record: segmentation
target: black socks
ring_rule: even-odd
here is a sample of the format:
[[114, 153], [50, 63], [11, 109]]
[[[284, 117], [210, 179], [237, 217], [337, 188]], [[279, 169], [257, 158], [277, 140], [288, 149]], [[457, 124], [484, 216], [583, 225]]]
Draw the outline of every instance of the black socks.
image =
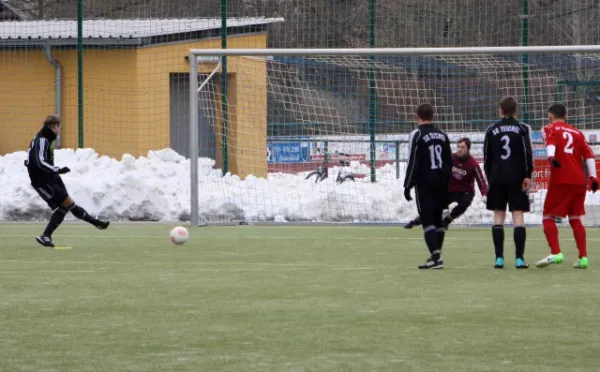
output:
[[63, 221], [68, 211], [62, 207], [59, 207], [59, 208], [55, 210], [51, 217], [49, 222], [43, 234], [44, 236], [51, 237], [53, 233]]
[[492, 235], [495, 251], [496, 258], [503, 258], [504, 244], [504, 227], [501, 225], [495, 225], [493, 226], [492, 227]]
[[525, 246], [526, 240], [526, 230], [525, 226], [515, 226], [514, 229], [514, 237], [516, 257], [517, 258], [523, 259], [524, 257]]
[[71, 208], [70, 210], [73, 215], [79, 219], [80, 219], [93, 225], [97, 225], [99, 221], [96, 219], [92, 217], [82, 208], [74, 204]]

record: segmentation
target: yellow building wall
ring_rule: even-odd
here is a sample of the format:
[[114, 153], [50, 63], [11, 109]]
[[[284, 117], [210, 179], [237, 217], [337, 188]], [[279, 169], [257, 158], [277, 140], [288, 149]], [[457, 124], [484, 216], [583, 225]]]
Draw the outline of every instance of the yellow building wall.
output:
[[[138, 95], [138, 90], [136, 86], [136, 51], [132, 49], [89, 49], [84, 51], [84, 147], [95, 149], [100, 155], [107, 155], [120, 159], [125, 152], [137, 156], [142, 154], [138, 140], [139, 128], [139, 119], [137, 115]], [[63, 126], [62, 130], [63, 140], [62, 147], [78, 148], [77, 65], [76, 50], [54, 52], [56, 59], [60, 61], [63, 66]]]
[[[195, 42], [160, 45], [135, 49], [88, 49], [84, 51], [84, 147], [94, 148], [99, 154], [119, 158], [125, 153], [144, 157], [149, 151], [170, 147], [170, 73], [187, 73], [190, 65], [185, 58], [192, 48], [220, 48], [220, 39], [214, 38]], [[54, 112], [54, 68], [46, 59], [41, 50], [0, 51], [0, 121], [9, 125], [0, 126], [0, 154], [27, 149], [30, 140], [40, 127], [45, 115]], [[244, 178], [246, 175], [267, 176], [266, 152], [267, 113], [266, 100], [266, 63], [246, 58], [229, 57], [228, 163], [230, 172]], [[63, 65], [62, 147], [78, 148], [77, 79], [77, 58], [75, 50], [55, 49], [52, 54]], [[266, 48], [266, 34], [254, 34], [228, 38], [228, 48]], [[217, 166], [222, 167], [221, 121], [217, 119]], [[208, 74], [216, 64], [202, 64], [199, 70]], [[216, 110], [220, 110], [220, 101], [216, 101]]]
[[0, 124], [0, 154], [4, 154], [19, 151], [26, 151], [32, 138], [41, 128], [44, 119], [49, 113], [53, 113], [55, 108], [54, 97], [55, 88], [54, 79], [54, 68], [48, 63], [41, 50], [24, 50], [0, 51]]
[[[251, 174], [262, 177], [267, 175], [266, 145], [267, 122], [266, 91], [266, 63], [243, 58], [230, 57], [228, 66], [229, 78], [228, 153], [229, 172], [244, 177]], [[169, 73], [188, 73], [190, 64], [186, 59], [190, 49], [220, 48], [220, 39], [216, 38], [192, 43], [185, 43], [141, 48], [137, 50], [137, 85], [140, 92], [138, 111], [140, 122], [141, 144], [149, 150], [170, 147], [170, 110]], [[266, 48], [266, 34], [254, 34], [228, 38], [228, 48]], [[222, 168], [222, 142], [220, 137], [221, 127], [214, 128], [217, 134], [217, 166]], [[200, 65], [199, 72], [209, 73], [217, 65], [211, 63]]]

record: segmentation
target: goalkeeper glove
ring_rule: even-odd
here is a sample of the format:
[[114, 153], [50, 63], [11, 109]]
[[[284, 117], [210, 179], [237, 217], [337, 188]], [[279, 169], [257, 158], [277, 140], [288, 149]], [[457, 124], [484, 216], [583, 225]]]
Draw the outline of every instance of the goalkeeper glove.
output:
[[556, 168], [561, 168], [561, 164], [560, 163], [555, 157], [552, 156], [548, 158], [548, 159], [552, 166], [554, 166]]
[[412, 201], [411, 192], [410, 193], [411, 188], [410, 187], [406, 187], [404, 190], [404, 196], [407, 201]]
[[590, 188], [594, 194], [599, 188], [599, 184], [596, 178], [594, 177], [590, 177]]
[[70, 172], [70, 169], [67, 167], [63, 167], [58, 170], [59, 175], [60, 174], [64, 174]]

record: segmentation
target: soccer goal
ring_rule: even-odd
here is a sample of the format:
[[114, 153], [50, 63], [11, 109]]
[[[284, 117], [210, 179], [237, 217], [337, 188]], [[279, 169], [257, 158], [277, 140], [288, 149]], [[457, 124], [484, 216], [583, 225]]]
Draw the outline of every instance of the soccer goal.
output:
[[[504, 96], [513, 95], [519, 103], [518, 118], [531, 126], [535, 161], [535, 178], [530, 195], [532, 210], [526, 221], [532, 224], [541, 223], [541, 212], [549, 175], [540, 129], [546, 124], [547, 108], [557, 101], [568, 106], [568, 121], [584, 131], [596, 154], [600, 154], [600, 46], [532, 46], [513, 47], [362, 49], [193, 49], [189, 53], [190, 129], [190, 160], [192, 225], [215, 222], [299, 222], [404, 223], [417, 215], [416, 205], [404, 200], [402, 184], [406, 165], [408, 134], [415, 128], [414, 109], [419, 103], [430, 102], [437, 108], [435, 122], [450, 135], [454, 149], [458, 138], [469, 137], [472, 142], [471, 155], [481, 162], [484, 130], [499, 118], [498, 101]], [[491, 223], [491, 214], [485, 210], [476, 185], [476, 194], [472, 207], [454, 223], [474, 226]], [[588, 194], [586, 225], [600, 225], [600, 196]]]

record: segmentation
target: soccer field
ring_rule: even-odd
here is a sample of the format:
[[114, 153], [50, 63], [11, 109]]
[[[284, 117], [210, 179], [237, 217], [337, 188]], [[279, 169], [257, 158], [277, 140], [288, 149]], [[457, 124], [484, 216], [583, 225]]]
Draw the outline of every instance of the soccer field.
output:
[[[0, 371], [13, 371], [425, 371], [598, 371], [599, 359], [600, 258], [596, 261], [600, 230], [589, 230], [590, 269], [577, 271], [570, 267], [576, 256], [571, 230], [561, 229], [562, 244], [568, 258], [565, 264], [544, 269], [514, 270], [512, 229], [507, 229], [507, 269], [493, 270], [493, 251], [489, 229], [451, 229], [447, 235], [444, 258], [447, 268], [437, 271], [420, 271], [415, 268], [428, 257], [420, 229], [408, 231], [398, 227], [208, 227], [191, 230], [191, 238], [184, 246], [173, 246], [168, 239], [169, 226], [160, 224], [116, 224], [104, 232], [82, 225], [65, 223], [54, 236], [55, 243], [73, 246], [72, 250], [51, 250], [39, 247], [32, 238], [43, 229], [39, 224], [2, 224], [0, 228], [3, 249], [0, 264]], [[531, 265], [548, 253], [541, 229], [529, 229], [526, 257]]]

